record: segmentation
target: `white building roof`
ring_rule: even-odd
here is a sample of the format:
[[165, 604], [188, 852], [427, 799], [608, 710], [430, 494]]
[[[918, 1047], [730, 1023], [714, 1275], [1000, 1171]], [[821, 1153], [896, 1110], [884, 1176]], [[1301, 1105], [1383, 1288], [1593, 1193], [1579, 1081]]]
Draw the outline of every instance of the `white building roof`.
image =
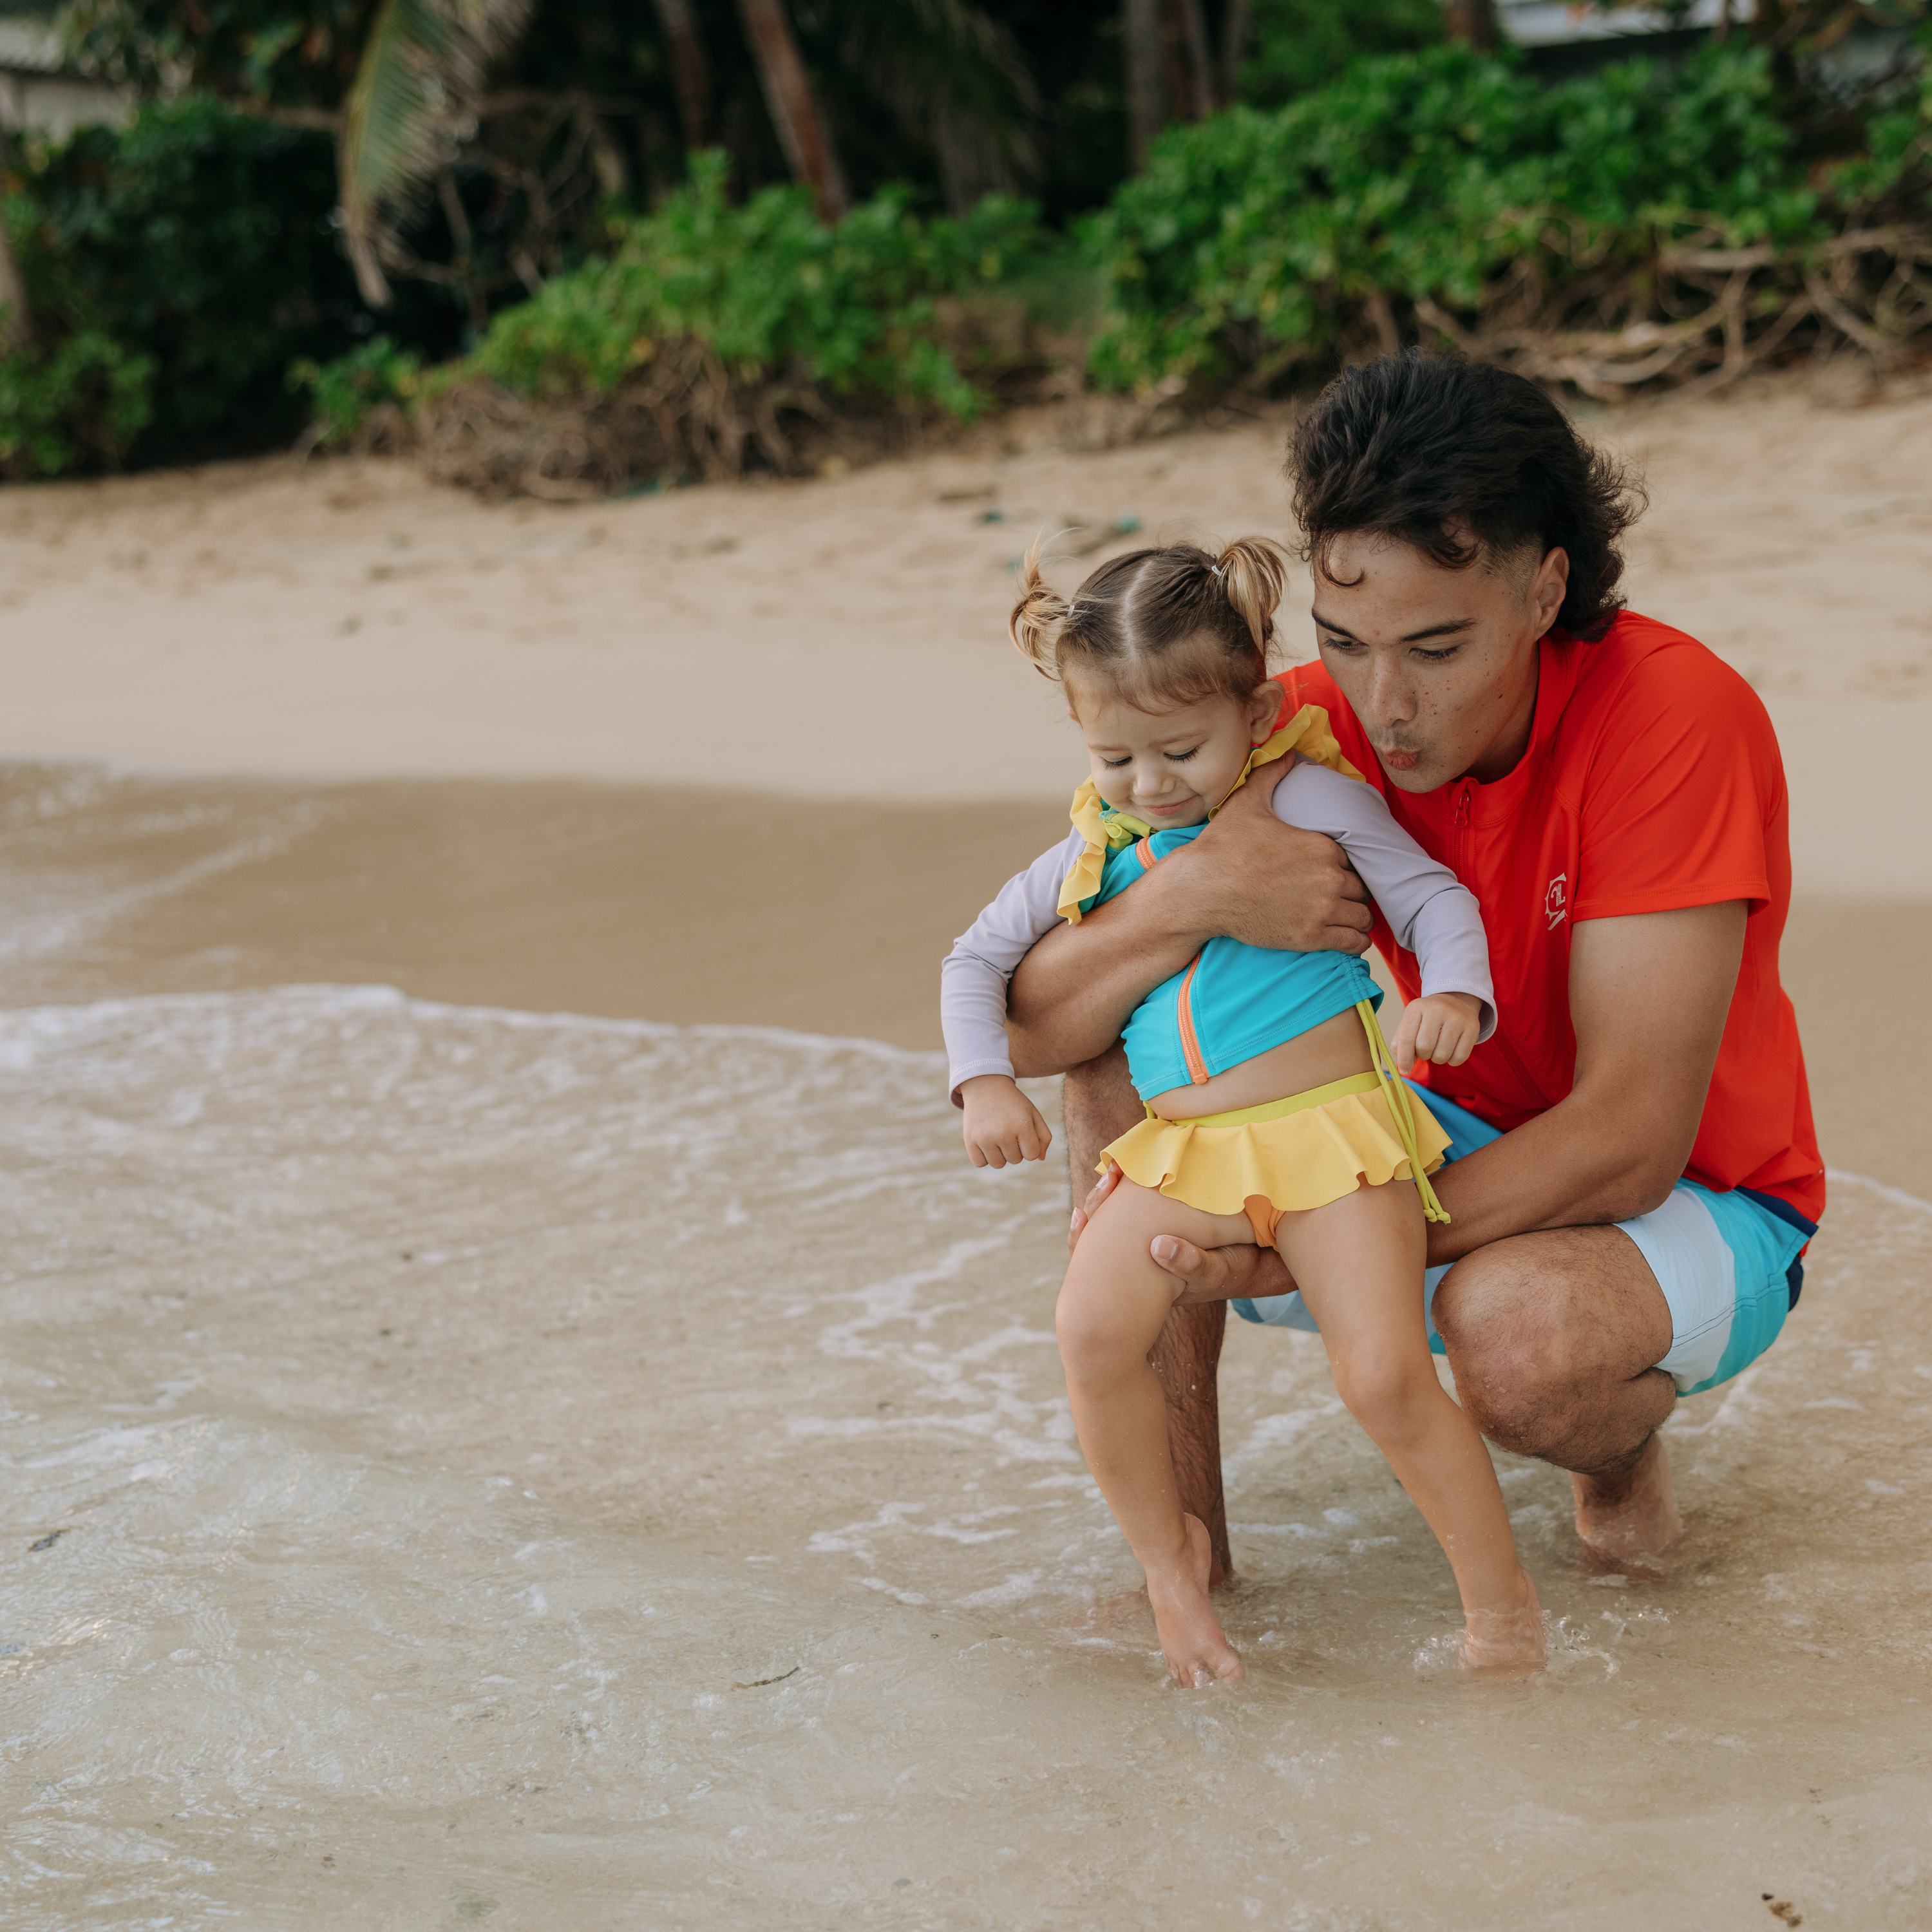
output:
[[61, 72], [64, 66], [58, 29], [48, 20], [29, 16], [0, 16], [0, 70], [50, 75]]
[[[1620, 7], [1605, 12], [1559, 0], [1499, 0], [1498, 15], [1504, 36], [1520, 46], [1533, 47], [1649, 34], [1663, 31], [1672, 24], [1661, 9], [1639, 6]], [[1723, 0], [1697, 0], [1678, 25], [1695, 28], [1712, 27], [1719, 22]]]

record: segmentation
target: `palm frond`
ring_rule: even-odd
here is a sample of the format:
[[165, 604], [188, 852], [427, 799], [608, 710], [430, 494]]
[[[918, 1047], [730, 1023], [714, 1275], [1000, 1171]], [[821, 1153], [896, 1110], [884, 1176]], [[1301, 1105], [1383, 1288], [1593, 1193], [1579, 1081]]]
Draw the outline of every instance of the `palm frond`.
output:
[[514, 43], [528, 21], [535, 0], [382, 0], [347, 99], [338, 154], [339, 184], [346, 244], [364, 298], [376, 306], [386, 306], [390, 296], [381, 260], [394, 252], [395, 223], [454, 151], [492, 61]]

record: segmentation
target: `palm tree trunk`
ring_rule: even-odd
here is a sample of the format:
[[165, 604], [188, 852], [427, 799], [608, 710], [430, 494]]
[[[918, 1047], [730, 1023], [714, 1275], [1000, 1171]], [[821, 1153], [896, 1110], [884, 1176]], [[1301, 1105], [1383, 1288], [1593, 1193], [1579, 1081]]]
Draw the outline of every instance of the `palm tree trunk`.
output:
[[696, 150], [708, 146], [710, 138], [710, 84], [709, 64], [690, 0], [655, 0], [656, 8], [669, 53], [686, 149]]
[[1150, 147], [1164, 123], [1164, 92], [1162, 82], [1161, 0], [1123, 0], [1123, 40], [1125, 58], [1130, 160], [1136, 172], [1144, 167]]
[[[32, 318], [26, 290], [16, 266], [3, 208], [0, 208], [0, 356], [26, 346], [32, 338]], [[0, 130], [0, 176], [4, 174], [11, 162], [4, 130]]]
[[1215, 70], [1202, 0], [1176, 0], [1193, 96], [1193, 118], [1206, 119], [1216, 111], [1218, 103]]
[[1222, 58], [1222, 89], [1224, 104], [1232, 106], [1238, 98], [1240, 70], [1247, 56], [1252, 32], [1252, 0], [1229, 0], [1223, 22]]
[[0, 214], [0, 356], [26, 346], [32, 337], [32, 317], [25, 288], [16, 266], [4, 217]]
[[1494, 52], [1498, 44], [1499, 35], [1494, 0], [1448, 0], [1444, 17], [1444, 34], [1448, 41], [1466, 43], [1484, 52]]
[[828, 223], [837, 220], [850, 209], [850, 196], [836, 156], [808, 82], [782, 0], [739, 0], [739, 6], [771, 118], [794, 178], [809, 184], [816, 196], [821, 218]]

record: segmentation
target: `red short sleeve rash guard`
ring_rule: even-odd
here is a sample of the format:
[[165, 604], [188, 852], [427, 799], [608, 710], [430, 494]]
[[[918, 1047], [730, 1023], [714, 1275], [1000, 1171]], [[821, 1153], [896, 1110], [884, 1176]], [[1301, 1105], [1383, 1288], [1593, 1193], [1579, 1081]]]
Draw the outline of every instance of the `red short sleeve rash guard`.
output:
[[[1814, 1222], [1822, 1216], [1825, 1192], [1795, 1014], [1778, 980], [1778, 950], [1790, 896], [1786, 790], [1776, 736], [1760, 700], [1741, 676], [1688, 634], [1626, 613], [1598, 644], [1544, 640], [1531, 744], [1514, 771], [1489, 785], [1465, 778], [1430, 794], [1408, 794], [1390, 785], [1354, 714], [1318, 663], [1282, 674], [1288, 707], [1311, 701], [1328, 707], [1342, 747], [1424, 850], [1448, 865], [1479, 900], [1489, 938], [1499, 1019], [1497, 1031], [1460, 1069], [1430, 1069], [1429, 1084], [1506, 1131], [1555, 1104], [1570, 1090], [1576, 1054], [1568, 1001], [1570, 934], [1581, 921], [1744, 899], [1750, 906], [1740, 974], [1686, 1176], [1720, 1192], [1744, 1186], [1780, 1197]], [[1418, 968], [1378, 917], [1376, 938], [1406, 998], [1418, 990]]]

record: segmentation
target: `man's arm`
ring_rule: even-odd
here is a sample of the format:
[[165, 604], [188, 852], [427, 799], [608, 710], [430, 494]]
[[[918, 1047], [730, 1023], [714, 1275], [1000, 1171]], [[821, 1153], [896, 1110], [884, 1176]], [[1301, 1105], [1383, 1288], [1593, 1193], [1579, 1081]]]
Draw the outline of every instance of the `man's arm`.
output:
[[1144, 879], [1079, 922], [1048, 932], [1022, 960], [1008, 991], [1008, 1028], [1014, 1069], [1022, 1078], [1058, 1072], [1094, 1058], [1114, 1045], [1133, 1008], [1155, 986], [1184, 968], [1210, 937], [1228, 935], [1256, 945], [1291, 950], [1366, 950], [1372, 921], [1365, 890], [1332, 840], [1283, 824], [1272, 814], [1271, 793], [1282, 770], [1264, 767], [1234, 797], [1198, 838], [1163, 860]]
[[1572, 1091], [1548, 1111], [1442, 1172], [1436, 1184], [1451, 1223], [1430, 1228], [1430, 1262], [1438, 1265], [1513, 1234], [1628, 1219], [1660, 1206], [1684, 1171], [1697, 1131], [1741, 962], [1748, 908], [1743, 901], [1581, 922], [1570, 943], [1570, 1004], [1577, 1054]]
[[[1658, 1207], [1682, 1174], [1695, 1139], [1741, 962], [1747, 905], [1733, 902], [1581, 922], [1572, 938], [1570, 998], [1577, 1052], [1574, 1088], [1562, 1102], [1511, 1132], [1438, 1172], [1432, 1181], [1451, 1222], [1430, 1228], [1429, 1263], [1440, 1265], [1514, 1234], [1624, 1220]], [[1274, 1252], [1246, 1247], [1204, 1251], [1166, 1236], [1156, 1245], [1160, 1264], [1184, 1281], [1184, 1300], [1282, 1294], [1294, 1285]]]

